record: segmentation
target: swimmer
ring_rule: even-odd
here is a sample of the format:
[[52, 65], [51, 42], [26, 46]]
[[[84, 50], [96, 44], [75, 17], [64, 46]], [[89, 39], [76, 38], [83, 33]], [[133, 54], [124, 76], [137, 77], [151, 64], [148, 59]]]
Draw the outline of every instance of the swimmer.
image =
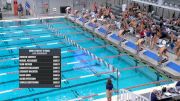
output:
[[124, 31], [126, 30], [122, 29], [118, 32], [118, 36], [121, 37], [124, 35]]
[[97, 21], [96, 17], [95, 19], [94, 17], [90, 22], [95, 25], [96, 28], [98, 26]]
[[66, 10], [66, 14], [70, 14], [71, 10], [71, 7], [67, 7]]
[[73, 15], [76, 16], [78, 15], [79, 11], [78, 10], [74, 10]]
[[112, 29], [112, 27], [113, 29], [115, 25], [113, 24], [108, 24], [104, 26], [106, 27], [105, 28], [108, 30]]
[[89, 13], [85, 13], [83, 16], [83, 18], [89, 19], [90, 15]]
[[[161, 46], [163, 47], [159, 48], [158, 54], [161, 59], [159, 63], [160, 64], [167, 61], [169, 58], [167, 54], [167, 50], [166, 46]], [[163, 58], [162, 60], [163, 56], [167, 57], [164, 59]]]
[[142, 51], [144, 47], [145, 40], [142, 38], [140, 38], [136, 43], [136, 44], [138, 47], [137, 52]]
[[175, 46], [175, 53], [177, 57], [175, 60], [178, 61], [180, 57], [180, 36], [178, 36], [178, 39]]
[[91, 21], [91, 23], [97, 23], [97, 19], [95, 18], [94, 17]]

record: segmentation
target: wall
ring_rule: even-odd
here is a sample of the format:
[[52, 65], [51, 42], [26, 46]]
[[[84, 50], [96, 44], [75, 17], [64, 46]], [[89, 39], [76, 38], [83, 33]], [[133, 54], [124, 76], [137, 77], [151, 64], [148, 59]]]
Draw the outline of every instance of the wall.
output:
[[[157, 7], [153, 7], [153, 11], [154, 10], [156, 15], [165, 17], [166, 18], [172, 18], [172, 17], [174, 13], [174, 11], [166, 9], [165, 8], [163, 12], [163, 8]], [[132, 0], [116, 0], [115, 2], [118, 4], [122, 5], [122, 4], [126, 3], [126, 4], [130, 2]], [[175, 14], [176, 19], [180, 14], [180, 12], [176, 11]], [[141, 3], [138, 4], [141, 5], [141, 8], [143, 4], [139, 4]]]

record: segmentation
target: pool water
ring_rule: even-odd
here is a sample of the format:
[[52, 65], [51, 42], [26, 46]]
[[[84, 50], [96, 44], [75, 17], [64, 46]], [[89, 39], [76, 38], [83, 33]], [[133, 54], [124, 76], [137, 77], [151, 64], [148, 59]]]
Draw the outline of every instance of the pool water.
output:
[[[0, 61], [0, 101], [2, 100], [9, 101], [13, 100], [26, 101], [65, 101], [75, 99], [81, 97], [88, 96], [105, 92], [105, 87], [107, 78], [112, 78], [115, 90], [117, 87], [117, 82], [119, 83], [118, 88], [125, 88], [147, 83], [153, 82], [159, 80], [169, 80], [166, 76], [159, 74], [154, 70], [149, 67], [145, 64], [128, 55], [124, 52], [118, 51], [118, 49], [112, 45], [97, 37], [94, 37], [93, 34], [85, 30], [79, 26], [71, 22], [64, 18], [57, 18], [59, 19], [38, 20], [34, 20], [18, 22], [0, 22]], [[19, 89], [19, 76], [18, 71], [19, 67], [19, 63], [18, 59], [19, 55], [19, 48], [57, 48], [61, 49], [61, 65], [62, 79], [61, 88], [29, 88]], [[118, 80], [115, 72], [111, 73], [93, 76], [92, 75], [100, 73], [109, 72], [110, 70], [102, 63], [92, 58], [92, 57], [68, 42], [62, 36], [63, 34], [81, 46], [88, 49], [92, 53], [97, 56], [104, 59], [107, 62], [120, 70], [120, 77]], [[44, 22], [48, 23], [61, 34], [58, 34], [49, 29]], [[156, 86], [158, 86], [154, 84], [150, 85], [136, 88], [131, 90], [138, 90]], [[134, 69], [128, 70], [123, 70], [121, 69], [133, 67], [135, 66], [141, 66], [141, 68]], [[106, 96], [104, 93], [103, 95], [94, 97], [86, 100], [91, 100], [101, 98]], [[72, 80], [62, 81], [64, 80], [77, 77], [82, 77], [77, 79]], [[120, 54], [125, 54], [121, 56], [116, 56]], [[159, 85], [165, 84], [164, 82]]]

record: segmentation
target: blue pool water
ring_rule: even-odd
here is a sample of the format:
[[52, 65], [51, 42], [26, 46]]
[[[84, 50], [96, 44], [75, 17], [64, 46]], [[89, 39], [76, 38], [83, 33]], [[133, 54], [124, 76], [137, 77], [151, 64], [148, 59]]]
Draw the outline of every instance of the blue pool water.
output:
[[[103, 40], [99, 38], [93, 36], [90, 32], [86, 31], [82, 28], [71, 22], [63, 18], [57, 18], [59, 19], [38, 20], [34, 20], [18, 22], [0, 22], [0, 62], [0, 101], [3, 100], [7, 101], [11, 100], [28, 101], [64, 101], [71, 100], [76, 98], [105, 92], [105, 87], [107, 78], [112, 77], [113, 82], [115, 90], [117, 87], [117, 78], [116, 73], [105, 74], [94, 76], [86, 76], [89, 75], [96, 74], [110, 71], [105, 65], [99, 62], [73, 45], [67, 42], [61, 35], [61, 34], [65, 35], [69, 38], [77, 43], [81, 46], [88, 49], [92, 53], [99, 57], [105, 59], [103, 60], [107, 62], [120, 70], [124, 68], [127, 68], [135, 66], [143, 66], [143, 67], [136, 69], [120, 71], [120, 75], [118, 88], [126, 88], [146, 83], [157, 81], [157, 72], [139, 61], [136, 65], [136, 59], [128, 55], [117, 56], [115, 55], [123, 54], [127, 54], [124, 52], [119, 52], [117, 48], [109, 44]], [[19, 63], [18, 59], [19, 53], [19, 48], [60, 48], [61, 50], [62, 58], [61, 62], [62, 66], [62, 80], [72, 78], [81, 77], [83, 78], [73, 80], [61, 81], [62, 88], [31, 88], [19, 89], [19, 74], [18, 76]], [[58, 35], [50, 30], [43, 22], [49, 23], [52, 27], [57, 29], [61, 33]], [[138, 90], [150, 87], [157, 86], [154, 84], [150, 85], [136, 88], [131, 90]], [[95, 96], [90, 99], [84, 99], [87, 100], [91, 100], [99, 98], [105, 97], [105, 94], [100, 96]], [[167, 80], [168, 78], [160, 74], [159, 80]], [[104, 46], [107, 45], [106, 47], [96, 47], [99, 46]], [[116, 56], [114, 57], [108, 58], [108, 56]], [[72, 49], [74, 51], [68, 51]], [[164, 84], [163, 82], [159, 85]]]

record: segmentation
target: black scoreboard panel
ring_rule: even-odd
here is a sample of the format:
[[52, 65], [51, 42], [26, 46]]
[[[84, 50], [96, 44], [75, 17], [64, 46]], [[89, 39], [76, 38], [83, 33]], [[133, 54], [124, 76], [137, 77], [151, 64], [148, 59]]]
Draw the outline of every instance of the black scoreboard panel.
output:
[[60, 49], [19, 49], [19, 87], [22, 88], [56, 88], [61, 86], [61, 53]]

